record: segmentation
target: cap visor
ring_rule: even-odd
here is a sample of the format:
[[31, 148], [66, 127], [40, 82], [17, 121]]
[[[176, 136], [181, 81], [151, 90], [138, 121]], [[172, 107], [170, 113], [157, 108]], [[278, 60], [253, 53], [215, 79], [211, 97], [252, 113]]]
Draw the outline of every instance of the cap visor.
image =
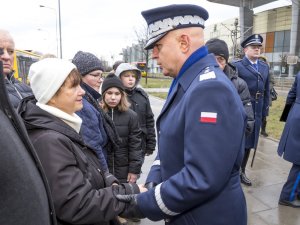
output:
[[144, 48], [145, 50], [149, 50], [153, 48], [156, 42], [158, 41], [165, 36], [168, 32], [166, 32], [164, 33], [159, 35], [153, 38], [149, 39]]
[[245, 47], [249, 46], [250, 45], [262, 46], [262, 43], [260, 42], [252, 42], [248, 43]]

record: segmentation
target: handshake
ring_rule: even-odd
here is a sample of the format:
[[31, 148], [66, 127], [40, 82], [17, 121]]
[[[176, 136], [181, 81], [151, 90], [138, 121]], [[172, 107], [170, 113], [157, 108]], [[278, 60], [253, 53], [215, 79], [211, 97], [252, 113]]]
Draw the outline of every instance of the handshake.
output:
[[[123, 211], [120, 215], [121, 217], [128, 218], [133, 218], [140, 219], [145, 218], [145, 217], [141, 211], [140, 212], [139, 208], [137, 204], [137, 195], [139, 194], [127, 194], [123, 195], [119, 193], [115, 193], [115, 196], [118, 201], [125, 203], [125, 207]], [[140, 194], [141, 193], [145, 192], [154, 187], [155, 187], [155, 184], [151, 182], [148, 183], [144, 185], [138, 185], [139, 189]]]

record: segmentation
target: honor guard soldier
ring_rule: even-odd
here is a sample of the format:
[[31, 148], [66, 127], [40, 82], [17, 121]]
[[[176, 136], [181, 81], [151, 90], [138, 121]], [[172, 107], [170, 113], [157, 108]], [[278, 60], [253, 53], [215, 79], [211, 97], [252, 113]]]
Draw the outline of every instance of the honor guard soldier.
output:
[[146, 50], [153, 49], [152, 56], [161, 67], [165, 76], [169, 76], [173, 78], [166, 102], [157, 120], [158, 146], [158, 153], [146, 181], [147, 192], [132, 196], [117, 195], [120, 201], [130, 202], [129, 206], [121, 216], [128, 217], [148, 218], [154, 221], [165, 219], [166, 223], [172, 225], [197, 225], [202, 224], [217, 225], [224, 224], [247, 225], [247, 214], [245, 198], [239, 179], [239, 172], [244, 150], [244, 135], [246, 124], [246, 117], [241, 100], [234, 86], [219, 67], [213, 54], [208, 54], [208, 50], [204, 45], [204, 23], [208, 18], [208, 11], [197, 5], [181, 4], [156, 8], [141, 12], [148, 24], [150, 38], [145, 46]]
[[254, 129], [251, 135], [246, 138], [245, 150], [245, 154], [243, 160], [240, 173], [241, 182], [248, 186], [252, 186], [251, 180], [246, 177], [245, 170], [250, 152], [252, 148], [256, 149], [258, 141], [260, 129], [261, 128], [262, 118], [266, 116], [268, 112], [269, 102], [269, 66], [264, 62], [258, 59], [260, 56], [263, 39], [261, 35], [257, 34], [253, 34], [243, 41], [241, 45], [244, 50], [245, 56], [241, 60], [234, 62], [234, 64], [238, 70], [240, 77], [245, 80], [248, 86], [251, 96], [251, 100], [254, 113], [255, 120]]
[[288, 178], [282, 189], [279, 201], [279, 205], [284, 205], [296, 208], [300, 208], [300, 126], [299, 122], [300, 116], [300, 102], [299, 98], [300, 94], [300, 71], [296, 76], [295, 81], [291, 89], [288, 94], [286, 101], [286, 105], [282, 115], [281, 120], [286, 122], [279, 144], [278, 149], [278, 154], [288, 161], [294, 164], [292, 166]]

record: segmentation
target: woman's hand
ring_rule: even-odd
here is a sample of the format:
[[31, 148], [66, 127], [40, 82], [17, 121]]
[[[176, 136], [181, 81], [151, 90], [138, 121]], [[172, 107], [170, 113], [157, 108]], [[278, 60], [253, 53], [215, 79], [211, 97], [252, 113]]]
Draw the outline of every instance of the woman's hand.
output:
[[138, 175], [137, 174], [129, 173], [128, 172], [127, 182], [132, 183], [136, 183], [136, 182]]

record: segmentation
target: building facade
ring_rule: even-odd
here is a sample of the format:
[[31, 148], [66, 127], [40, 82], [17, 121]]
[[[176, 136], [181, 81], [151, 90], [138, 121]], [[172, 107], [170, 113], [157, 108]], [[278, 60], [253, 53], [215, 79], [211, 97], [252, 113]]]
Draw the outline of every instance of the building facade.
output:
[[[288, 76], [290, 67], [288, 63], [290, 56], [297, 56], [292, 58], [297, 60], [294, 66], [293, 76], [300, 70], [300, 61], [299, 63], [300, 53], [299, 51], [300, 47], [300, 34], [296, 39], [296, 46], [294, 55], [290, 53], [291, 45], [292, 15], [292, 6], [286, 6], [277, 8], [254, 14], [253, 17], [253, 26], [248, 29], [252, 29], [252, 33], [258, 33], [262, 35], [264, 39], [262, 51], [262, 54], [266, 56], [270, 64], [270, 67], [276, 76]], [[205, 34], [206, 40], [217, 37], [224, 40], [228, 45], [230, 52], [231, 59], [242, 57], [242, 50], [240, 46], [241, 38], [242, 35], [240, 31], [239, 26], [235, 26], [234, 24], [237, 18], [227, 20], [221, 23], [210, 25], [205, 30]], [[234, 51], [235, 42], [236, 44], [237, 52]], [[234, 36], [235, 32], [237, 33], [236, 38]], [[298, 25], [297, 31], [300, 30]]]

